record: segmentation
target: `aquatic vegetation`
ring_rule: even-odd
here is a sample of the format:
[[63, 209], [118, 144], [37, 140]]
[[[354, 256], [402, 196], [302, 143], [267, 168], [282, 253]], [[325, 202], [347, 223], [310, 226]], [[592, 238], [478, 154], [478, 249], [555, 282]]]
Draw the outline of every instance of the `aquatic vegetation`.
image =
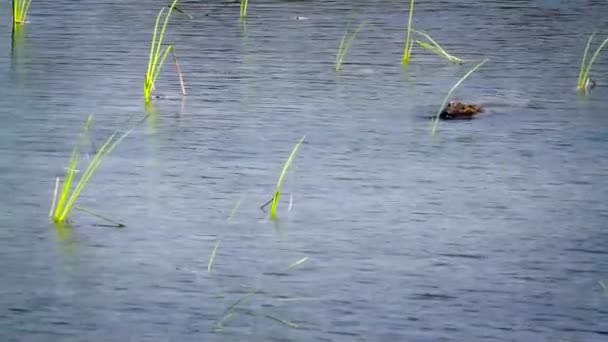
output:
[[182, 95], [187, 95], [186, 89], [185, 86], [183, 79], [183, 76], [177, 55], [175, 53], [174, 48], [172, 51], [172, 56], [174, 60], [176, 67], [180, 84], [182, 91]]
[[294, 147], [289, 157], [284, 165], [277, 184], [274, 195], [271, 201], [270, 217], [273, 219], [277, 219], [277, 213], [276, 213], [279, 202], [280, 201], [282, 184], [283, 184], [286, 174], [302, 144], [305, 138], [304, 135]]
[[26, 23], [27, 16], [32, 0], [12, 0], [13, 20], [13, 24], [22, 24]]
[[433, 123], [431, 134], [434, 135], [436, 132], [437, 127], [441, 112], [443, 111], [447, 104], [453, 92], [457, 89], [459, 85], [475, 71], [488, 61], [488, 59], [485, 59], [479, 63], [466, 73], [450, 90], [444, 99], [437, 113], [434, 118]]
[[[223, 239], [225, 233], [223, 231], [222, 233], [218, 238], [211, 252], [208, 263], [207, 268], [208, 272], [211, 273], [213, 269], [214, 264], [217, 251], [221, 242]], [[227, 225], [232, 221], [232, 219], [236, 214], [240, 207], [242, 201], [242, 197], [240, 197], [225, 222], [226, 226]]]
[[299, 265], [303, 263], [308, 260], [308, 257], [304, 257], [294, 262], [288, 266], [287, 270], [294, 268]]
[[450, 54], [446, 51], [433, 39], [426, 33], [421, 31], [413, 30], [418, 34], [424, 36], [430, 43], [418, 40], [414, 40], [419, 46], [436, 54], [448, 60], [449, 62], [457, 64], [462, 64], [463, 60]]
[[165, 10], [164, 6], [158, 13], [155, 23], [149, 56], [148, 66], [144, 82], [144, 99], [147, 104], [151, 99], [151, 95], [155, 88], [155, 83], [157, 78], [168, 55], [173, 49], [172, 45], [169, 45], [162, 47], [167, 25], [171, 14], [178, 1], [179, 0], [174, 0], [171, 5], [163, 21], [162, 27], [159, 32], [160, 19]]
[[587, 59], [588, 51], [595, 34], [594, 32], [589, 38], [585, 48], [584, 53], [581, 64], [578, 80], [577, 86], [577, 90], [586, 92], [590, 90], [593, 86], [593, 82], [589, 76], [591, 67], [595, 61], [601, 51], [608, 42], [608, 38], [605, 39], [596, 50], [588, 62]]
[[415, 2], [414, 0], [410, 0], [409, 15], [408, 20], [408, 24], [404, 49], [402, 63], [404, 65], [408, 65], [413, 44], [413, 41], [411, 41], [411, 36], [413, 16]]
[[61, 189], [59, 179], [57, 177], [51, 208], [49, 215], [56, 223], [62, 223], [68, 220], [77, 200], [95, 172], [96, 172], [104, 158], [115, 149], [118, 145], [130, 132], [129, 131], [119, 136], [115, 133], [110, 136], [95, 154], [89, 163], [86, 169], [76, 184], [76, 186], [72, 191], [72, 186], [76, 179], [77, 167], [79, 162], [81, 146], [84, 139], [89, 133], [92, 122], [92, 116], [89, 116], [86, 122], [82, 133], [77, 140], [71, 155], [66, 171]]
[[340, 43], [338, 51], [336, 57], [335, 66], [335, 70], [338, 71], [341, 69], [342, 62], [345, 56], [349, 50], [352, 43], [357, 34], [358, 34], [364, 25], [362, 22], [354, 32], [350, 33], [347, 29]]
[[240, 3], [240, 18], [244, 18], [247, 17], [247, 14], [248, 0], [241, 0]]

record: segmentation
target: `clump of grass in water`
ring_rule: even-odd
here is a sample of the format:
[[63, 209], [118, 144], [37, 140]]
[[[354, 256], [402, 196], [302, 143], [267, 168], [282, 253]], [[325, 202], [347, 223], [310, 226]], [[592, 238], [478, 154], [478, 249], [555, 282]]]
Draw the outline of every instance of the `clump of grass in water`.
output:
[[411, 40], [411, 36], [413, 16], [415, 2], [416, 1], [412, 0], [410, 2], [409, 12], [408, 25], [407, 29], [405, 45], [404, 50], [402, 62], [403, 65], [407, 65], [409, 64], [410, 56], [413, 44]]
[[178, 1], [179, 0], [174, 0], [171, 5], [165, 17], [159, 33], [160, 18], [165, 10], [164, 6], [159, 12], [156, 19], [153, 34], [150, 50], [148, 66], [144, 82], [144, 99], [146, 103], [150, 102], [152, 94], [155, 88], [155, 83], [157, 78], [168, 55], [173, 49], [172, 45], [169, 45], [162, 48], [162, 45], [167, 25], [171, 14]]
[[432, 128], [431, 135], [435, 135], [440, 115], [443, 110], [447, 104], [452, 94], [462, 82], [472, 74], [476, 70], [488, 61], [488, 59], [485, 59], [479, 63], [470, 70], [452, 87], [444, 99], [434, 119]]
[[335, 67], [335, 71], [340, 71], [343, 59], [348, 52], [353, 41], [356, 36], [360, 31], [364, 25], [362, 22], [355, 31], [349, 34], [348, 28], [342, 39], [336, 56]]
[[294, 147], [289, 157], [284, 165], [277, 184], [273, 198], [262, 206], [261, 209], [263, 209], [266, 205], [271, 204], [270, 215], [270, 219], [277, 219], [277, 213], [276, 213], [280, 199], [281, 195], [281, 188], [288, 170], [296, 156], [299, 149], [305, 138], [304, 135]]
[[430, 42], [430, 44], [419, 40], [415, 40], [416, 43], [423, 48], [432, 52], [448, 60], [449, 62], [457, 64], [462, 64], [463, 60], [450, 54], [444, 49], [434, 40], [427, 34], [425, 32], [414, 30], [414, 32], [423, 36]]
[[12, 2], [13, 18], [13, 23], [14, 25], [18, 24], [22, 24], [26, 23], [27, 16], [32, 0], [13, 0]]
[[89, 116], [86, 122], [82, 133], [77, 141], [72, 153], [63, 181], [63, 184], [59, 192], [59, 178], [57, 178], [51, 208], [49, 215], [55, 223], [63, 223], [68, 220], [73, 209], [78, 209], [116, 224], [116, 222], [103, 216], [75, 206], [75, 204], [85, 187], [99, 167], [104, 157], [113, 151], [118, 145], [130, 132], [129, 131], [119, 136], [115, 133], [110, 136], [92, 158], [83, 174], [78, 181], [73, 191], [72, 186], [75, 181], [78, 163], [80, 158], [80, 151], [83, 139], [88, 135], [92, 122], [92, 116]]
[[246, 18], [247, 16], [247, 14], [248, 0], [241, 0], [240, 3], [240, 18]]
[[593, 81], [589, 78], [590, 70], [595, 60], [598, 56], [600, 52], [608, 42], [608, 38], [605, 39], [597, 49], [589, 61], [587, 61], [588, 50], [595, 35], [594, 32], [589, 38], [584, 53], [582, 60], [578, 79], [577, 88], [578, 91], [585, 92], [589, 91], [593, 85]]

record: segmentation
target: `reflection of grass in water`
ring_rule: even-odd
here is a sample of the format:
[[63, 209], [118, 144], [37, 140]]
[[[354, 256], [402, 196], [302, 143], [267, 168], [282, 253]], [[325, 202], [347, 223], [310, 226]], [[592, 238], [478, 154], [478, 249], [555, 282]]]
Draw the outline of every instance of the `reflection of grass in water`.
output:
[[411, 40], [411, 36], [413, 16], [415, 2], [414, 0], [410, 0], [409, 15], [408, 20], [408, 24], [404, 49], [402, 63], [404, 65], [408, 65], [413, 44]]
[[439, 120], [440, 114], [447, 104], [452, 94], [465, 79], [469, 77], [472, 73], [488, 61], [488, 59], [485, 59], [479, 63], [470, 70], [452, 87], [444, 99], [436, 115], [433, 120], [433, 124], [431, 134], [435, 135]]
[[27, 16], [32, 0], [12, 0], [13, 22], [14, 25], [17, 25], [26, 23]]
[[424, 32], [415, 30], [413, 31], [425, 37], [430, 43], [424, 42], [419, 40], [415, 40], [416, 43], [423, 48], [432, 52], [444, 58], [453, 63], [458, 64], [462, 64], [463, 60], [448, 53], [433, 39], [427, 34]]
[[[224, 324], [234, 317], [237, 310], [240, 310], [254, 315], [257, 313], [252, 310], [240, 307], [249, 301], [253, 297], [257, 295], [272, 295], [269, 293], [260, 289], [250, 289], [224, 310], [219, 320], [214, 325], [213, 330], [221, 330], [224, 326]], [[299, 325], [291, 321], [277, 317], [267, 312], [260, 313], [265, 317], [285, 325], [291, 328], [299, 328]], [[285, 270], [290, 270], [303, 263], [309, 258], [305, 257], [291, 263]]]
[[608, 37], [603, 41], [592, 56], [588, 62], [587, 59], [588, 51], [595, 34], [594, 32], [589, 38], [585, 48], [583, 57], [581, 63], [577, 86], [577, 90], [581, 92], [585, 92], [589, 91], [592, 86], [592, 81], [589, 76], [591, 68], [596, 59], [601, 51], [608, 42]]
[[85, 124], [84, 128], [75, 145], [64, 177], [62, 186], [60, 187], [59, 179], [56, 180], [55, 190], [49, 215], [57, 223], [63, 223], [68, 220], [77, 200], [95, 172], [97, 171], [104, 157], [113, 151], [118, 145], [130, 132], [129, 131], [119, 136], [115, 133], [110, 136], [92, 158], [84, 172], [76, 184], [74, 190], [72, 187], [76, 179], [77, 168], [80, 158], [80, 152], [83, 142], [88, 135], [92, 124], [92, 116], [89, 116]]

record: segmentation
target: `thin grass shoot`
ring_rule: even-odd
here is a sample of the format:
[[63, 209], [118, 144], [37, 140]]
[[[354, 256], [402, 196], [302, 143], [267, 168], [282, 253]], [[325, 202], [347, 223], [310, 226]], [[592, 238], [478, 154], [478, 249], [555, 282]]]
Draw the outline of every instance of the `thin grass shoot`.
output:
[[270, 216], [273, 220], [277, 218], [277, 210], [281, 195], [281, 188], [288, 170], [293, 162], [305, 138], [304, 135], [294, 147], [289, 157], [284, 165], [277, 184], [274, 195], [271, 202]]
[[169, 8], [169, 10], [164, 18], [162, 27], [160, 27], [161, 18], [165, 10], [164, 7], [160, 10], [156, 18], [151, 45], [149, 55], [148, 65], [144, 83], [144, 99], [146, 103], [150, 102], [152, 94], [155, 88], [155, 83], [162, 69], [164, 62], [168, 55], [173, 49], [172, 45], [163, 46], [163, 42], [166, 30], [169, 20], [171, 14], [178, 1], [179, 0], [174, 0]]
[[[207, 269], [208, 273], [211, 273], [213, 269], [216, 257], [217, 251], [221, 242], [224, 238], [225, 232], [222, 232], [222, 233], [218, 238], [210, 254], [209, 260], [208, 262]], [[240, 197], [235, 205], [231, 211], [230, 215], [229, 216], [225, 222], [227, 226], [232, 220], [234, 216], [235, 216], [239, 209], [243, 199], [243, 197]]]
[[479, 63], [466, 73], [450, 90], [444, 99], [435, 117], [434, 117], [431, 135], [435, 135], [438, 124], [439, 119], [441, 112], [447, 104], [452, 94], [465, 79], [466, 79], [475, 71], [488, 61], [488, 59], [485, 59]]
[[60, 192], [55, 194], [53, 201], [57, 203], [56, 208], [53, 204], [54, 210], [52, 217], [56, 223], [62, 223], [68, 220], [77, 200], [86, 186], [101, 164], [104, 158], [114, 150], [118, 145], [131, 131], [119, 135], [116, 133], [112, 134], [105, 142], [90, 161], [84, 172], [76, 184], [75, 188], [72, 190], [76, 177], [78, 163], [80, 159], [80, 151], [83, 138], [87, 133], [93, 118], [90, 116], [88, 120], [83, 133], [76, 143], [71, 155]]
[[415, 2], [414, 0], [411, 0], [410, 3], [408, 20], [408, 24], [404, 49], [402, 61], [403, 66], [404, 65], [409, 65], [410, 57], [413, 44], [411, 37], [412, 30], [413, 14], [414, 10]]
[[449, 62], [457, 64], [462, 64], [464, 61], [461, 59], [450, 54], [444, 49], [433, 39], [427, 34], [425, 32], [414, 30], [417, 34], [424, 36], [430, 43], [421, 41], [419, 40], [415, 40], [416, 44], [423, 48], [432, 52], [448, 60]]
[[241, 0], [240, 3], [240, 18], [246, 18], [247, 16], [248, 0]]
[[353, 41], [356, 36], [364, 26], [364, 22], [358, 26], [358, 27], [354, 32], [350, 33], [347, 29], [340, 43], [338, 51], [336, 56], [336, 60], [334, 65], [336, 71], [340, 71], [342, 64], [344, 58], [348, 52]]
[[13, 20], [13, 25], [21, 24], [25, 24], [27, 19], [27, 14], [29, 10], [32, 0], [12, 0]]
[[588, 39], [581, 63], [577, 85], [577, 90], [583, 92], [587, 92], [591, 87], [593, 82], [590, 77], [590, 71], [593, 64], [601, 51], [608, 42], [608, 38], [605, 39], [596, 50], [588, 62], [587, 59], [588, 53], [592, 41], [596, 33], [593, 33]]

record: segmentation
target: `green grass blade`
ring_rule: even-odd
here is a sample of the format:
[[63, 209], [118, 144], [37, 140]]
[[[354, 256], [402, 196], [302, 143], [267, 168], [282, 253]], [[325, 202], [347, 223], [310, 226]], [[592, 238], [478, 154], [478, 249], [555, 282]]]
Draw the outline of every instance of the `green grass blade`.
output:
[[343, 59], [348, 52], [356, 36], [362, 29], [365, 23], [361, 23], [358, 27], [353, 33], [349, 35], [347, 30], [341, 41], [337, 56], [336, 57], [335, 70], [338, 71], [340, 70]]
[[578, 80], [577, 87], [578, 90], [582, 90], [584, 87], [585, 82], [584, 75], [585, 75], [586, 63], [588, 52], [589, 49], [592, 41], [596, 33], [593, 33], [589, 38], [586, 45], [581, 63]]
[[411, 0], [409, 10], [408, 25], [405, 44], [403, 57], [402, 64], [404, 65], [408, 65], [409, 63], [410, 55], [413, 44], [412, 45], [411, 39], [412, 23], [415, 1]]
[[148, 79], [151, 75], [152, 68], [154, 57], [156, 54], [156, 41], [158, 30], [158, 24], [159, 26], [161, 16], [165, 9], [166, 8], [162, 8], [157, 15], [154, 27], [153, 35], [150, 48], [149, 58], [147, 72]]
[[346, 31], [343, 36], [340, 43], [338, 51], [336, 57], [335, 65], [335, 69], [338, 70], [340, 69], [341, 63], [343, 56], [343, 52], [345, 43], [348, 35], [348, 31]]
[[470, 70], [452, 87], [444, 99], [434, 119], [431, 134], [435, 135], [440, 115], [442, 110], [444, 109], [452, 94], [463, 81], [467, 78], [475, 71], [489, 60], [485, 59], [479, 63]]
[[247, 17], [247, 14], [248, 0], [241, 0], [240, 3], [240, 17], [242, 18]]
[[299, 149], [305, 138], [304, 135], [294, 147], [289, 157], [285, 163], [279, 178], [276, 188], [275, 193], [272, 200], [270, 214], [271, 218], [276, 218], [276, 213], [281, 194], [281, 188], [284, 181], [285, 176], [295, 157]]
[[441, 56], [454, 63], [462, 63], [463, 60], [454, 56], [450, 54], [444, 49], [429, 35], [422, 31], [414, 30], [414, 32], [423, 36], [429, 41], [430, 41], [432, 45], [427, 43], [416, 40], [416, 43], [422, 47], [435, 53], [440, 56]]
[[604, 47], [608, 42], [608, 38], [606, 38], [596, 50], [595, 52], [587, 64], [585, 68], [585, 71], [583, 77], [583, 89], [585, 89], [591, 68], [599, 54]]
[[[218, 238], [210, 255], [207, 268], [209, 274], [210, 273], [212, 272], [216, 256], [217, 251], [222, 240], [223, 240], [224, 235], [223, 231], [222, 233]], [[226, 221], [226, 224], [229, 224], [238, 211], [242, 202], [243, 197], [240, 197], [235, 205]]]
[[160, 63], [156, 64], [156, 66], [153, 75], [151, 85], [152, 83], [152, 89], [154, 89], [154, 86], [158, 76], [159, 76], [160, 72], [165, 61], [169, 54], [172, 50], [173, 47], [170, 45], [165, 47], [162, 53], [162, 57], [160, 61]]
[[118, 145], [132, 130], [126, 132], [118, 138], [116, 138], [116, 133], [111, 136], [101, 147], [89, 164], [83, 175], [80, 179], [74, 191], [70, 197], [59, 219], [59, 222], [63, 222], [67, 218], [73, 207], [75, 202], [79, 197], [84, 188], [88, 183], [90, 179], [100, 165], [103, 158], [114, 150]]

